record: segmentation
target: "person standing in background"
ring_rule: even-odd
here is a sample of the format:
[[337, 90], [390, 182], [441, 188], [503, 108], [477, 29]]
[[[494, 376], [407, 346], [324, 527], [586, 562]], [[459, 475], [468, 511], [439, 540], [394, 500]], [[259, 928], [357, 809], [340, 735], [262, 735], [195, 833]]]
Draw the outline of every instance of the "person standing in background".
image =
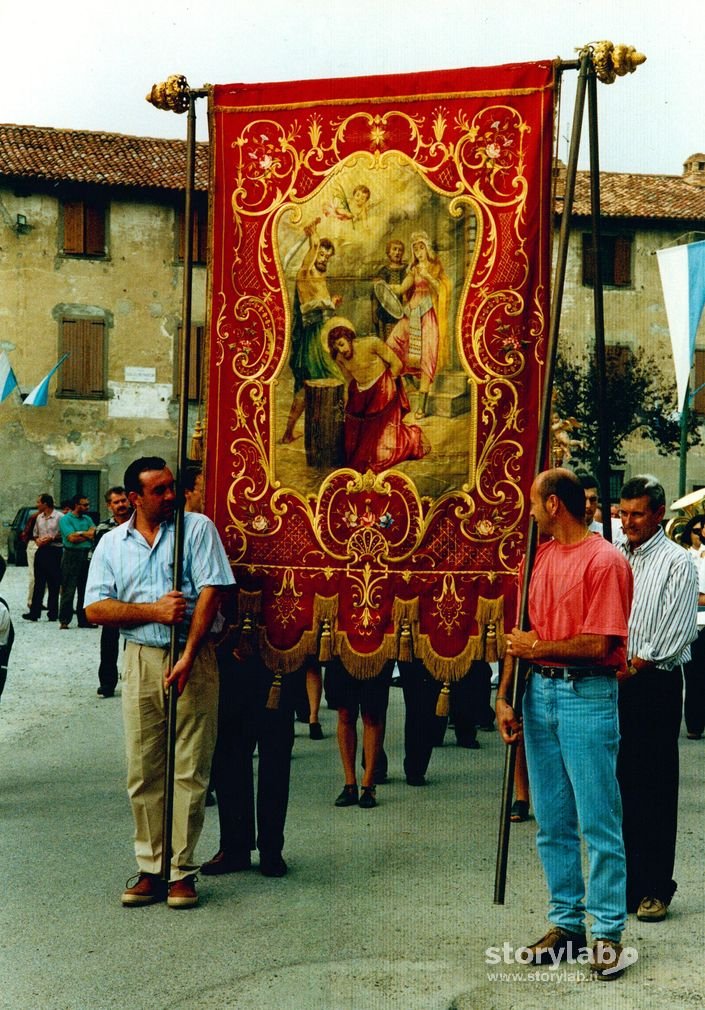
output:
[[62, 541], [60, 529], [61, 512], [54, 508], [54, 498], [48, 494], [41, 494], [37, 501], [38, 512], [33, 525], [33, 543], [35, 547], [34, 564], [34, 588], [28, 612], [22, 615], [23, 619], [36, 622], [40, 618], [45, 590], [48, 590], [48, 621], [57, 621], [59, 605], [59, 595], [61, 584]]
[[75, 495], [71, 500], [71, 510], [62, 517], [59, 524], [63, 546], [61, 573], [62, 584], [59, 610], [60, 630], [67, 630], [74, 612], [74, 597], [76, 597], [75, 611], [79, 628], [97, 627], [87, 621], [83, 607], [84, 595], [95, 531], [93, 520], [86, 514], [90, 503], [85, 495]]
[[623, 832], [627, 865], [627, 909], [645, 923], [664, 920], [677, 885], [673, 878], [676, 845], [679, 781], [678, 740], [682, 715], [683, 666], [691, 657], [690, 643], [697, 637], [698, 574], [686, 551], [667, 537], [661, 525], [665, 512], [665, 491], [655, 477], [641, 474], [628, 481], [621, 490], [620, 512], [625, 538], [618, 546], [632, 569], [634, 580], [634, 602], [629, 619], [628, 662], [626, 676], [619, 681], [620, 744], [617, 771], [624, 811]]
[[[106, 625], [102, 627], [100, 642], [99, 686], [97, 691], [98, 697], [109, 698], [114, 696], [118, 680], [119, 628]], [[105, 500], [111, 515], [96, 527], [94, 541], [94, 549], [105, 534], [128, 520], [133, 512], [124, 487], [115, 485], [106, 491]]]

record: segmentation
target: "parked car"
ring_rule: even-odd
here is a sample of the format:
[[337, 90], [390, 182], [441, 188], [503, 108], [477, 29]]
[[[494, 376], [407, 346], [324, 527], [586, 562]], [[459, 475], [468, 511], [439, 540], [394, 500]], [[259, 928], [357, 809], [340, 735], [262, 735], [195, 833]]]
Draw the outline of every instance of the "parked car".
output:
[[22, 506], [17, 512], [9, 527], [7, 542], [7, 557], [8, 563], [23, 566], [27, 566], [26, 544], [22, 541], [21, 537], [30, 516], [37, 511], [36, 506]]

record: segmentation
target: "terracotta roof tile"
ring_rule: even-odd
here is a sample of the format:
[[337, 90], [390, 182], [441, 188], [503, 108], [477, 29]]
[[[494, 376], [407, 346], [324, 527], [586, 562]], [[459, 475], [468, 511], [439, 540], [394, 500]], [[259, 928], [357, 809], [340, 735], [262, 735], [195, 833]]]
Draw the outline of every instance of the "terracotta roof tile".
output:
[[[0, 175], [31, 180], [44, 180], [101, 185], [181, 190], [184, 184], [186, 141], [87, 131], [65, 130], [43, 127], [0, 124]], [[600, 177], [601, 205], [603, 217], [696, 221], [705, 222], [705, 173], [674, 176], [602, 172]], [[577, 174], [574, 213], [578, 216], [590, 216], [590, 197], [589, 174], [583, 171]], [[205, 191], [208, 187], [208, 144], [198, 143], [196, 155], [196, 188]], [[562, 184], [559, 180], [556, 210], [562, 211]]]
[[[172, 190], [184, 189], [186, 141], [131, 136], [113, 133], [55, 129], [51, 128], [6, 124], [0, 126], [0, 175], [16, 178], [127, 187], [143, 187]], [[208, 144], [198, 143], [196, 154], [196, 189], [208, 189]]]
[[[602, 217], [621, 218], [705, 221], [705, 180], [688, 181], [682, 176], [653, 175], [626, 173], [600, 172], [600, 200]], [[590, 216], [590, 175], [583, 171], [577, 174], [573, 213], [579, 216]], [[557, 199], [557, 210], [562, 212], [562, 197]], [[562, 193], [564, 187], [559, 183], [558, 194]]]

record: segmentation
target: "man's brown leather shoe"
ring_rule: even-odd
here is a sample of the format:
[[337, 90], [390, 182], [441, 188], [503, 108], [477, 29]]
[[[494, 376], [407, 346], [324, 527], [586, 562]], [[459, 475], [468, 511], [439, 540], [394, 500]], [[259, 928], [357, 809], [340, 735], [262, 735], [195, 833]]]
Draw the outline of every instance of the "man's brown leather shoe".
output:
[[620, 944], [608, 939], [596, 939], [593, 944], [590, 967], [591, 973], [601, 980], [612, 980], [620, 977], [624, 971], [622, 960], [622, 953], [623, 949]]
[[[164, 882], [156, 875], [141, 872], [137, 877], [130, 878], [122, 895], [122, 904], [127, 907], [142, 906], [164, 901], [166, 895], [166, 888]], [[131, 884], [132, 879], [137, 882]]]
[[651, 897], [644, 897], [640, 903], [637, 912], [637, 920], [648, 922], [659, 922], [664, 920], [668, 913], [668, 905], [659, 898]]
[[574, 960], [586, 945], [586, 937], [584, 933], [575, 933], [554, 925], [548, 931], [541, 939], [525, 948], [532, 954], [530, 963], [539, 964], [555, 964], [562, 960]]
[[170, 883], [167, 898], [167, 905], [172, 908], [190, 908], [195, 906], [198, 902], [198, 896], [195, 886], [196, 878], [193, 874]]
[[223, 850], [219, 850], [210, 860], [201, 865], [200, 872], [205, 875], [222, 875], [237, 872], [245, 871], [251, 868], [251, 861], [249, 853], [241, 855], [231, 855]]

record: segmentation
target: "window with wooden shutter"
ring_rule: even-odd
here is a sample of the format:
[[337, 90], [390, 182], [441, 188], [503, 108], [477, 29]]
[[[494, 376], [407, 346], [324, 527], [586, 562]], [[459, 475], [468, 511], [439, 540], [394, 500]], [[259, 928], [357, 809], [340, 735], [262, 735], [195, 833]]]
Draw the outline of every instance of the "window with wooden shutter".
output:
[[632, 365], [633, 361], [633, 351], [629, 345], [617, 345], [605, 345], [605, 351], [606, 367], [608, 374], [623, 377]]
[[105, 324], [103, 319], [67, 319], [62, 320], [60, 353], [70, 354], [58, 372], [57, 396], [91, 399], [103, 398], [105, 394]]
[[[602, 282], [605, 287], [630, 287], [632, 283], [632, 273], [631, 269], [633, 238], [627, 235], [600, 235], [600, 250]], [[582, 282], [584, 286], [593, 287], [592, 233], [587, 232], [582, 234]]]
[[[193, 206], [193, 219], [192, 252], [194, 264], [207, 264], [207, 207], [203, 204], [195, 202]], [[184, 209], [180, 208], [177, 215], [178, 225], [178, 259], [183, 262], [185, 254], [185, 218]]]
[[[203, 368], [203, 362], [205, 347], [205, 327], [201, 324], [192, 324], [189, 350], [188, 401], [193, 402], [200, 402]], [[180, 367], [183, 327], [179, 325], [177, 331], [178, 348], [175, 356], [176, 364], [176, 372], [174, 384], [174, 398], [178, 399], [180, 391]]]
[[105, 209], [103, 205], [82, 200], [65, 200], [63, 204], [63, 250], [65, 254], [96, 257], [105, 255]]

